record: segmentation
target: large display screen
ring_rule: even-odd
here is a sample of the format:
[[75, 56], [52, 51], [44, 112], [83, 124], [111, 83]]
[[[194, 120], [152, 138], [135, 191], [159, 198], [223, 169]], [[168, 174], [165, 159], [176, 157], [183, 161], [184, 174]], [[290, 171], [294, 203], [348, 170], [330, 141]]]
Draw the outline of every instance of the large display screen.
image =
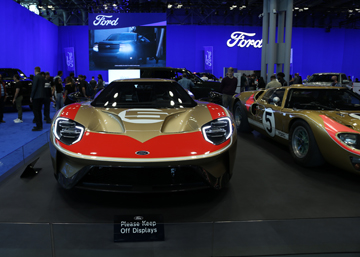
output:
[[146, 14], [131, 13], [117, 14], [89, 14], [89, 70], [99, 70], [118, 69], [142, 67], [161, 67], [166, 66], [166, 15], [162, 13], [150, 13]]

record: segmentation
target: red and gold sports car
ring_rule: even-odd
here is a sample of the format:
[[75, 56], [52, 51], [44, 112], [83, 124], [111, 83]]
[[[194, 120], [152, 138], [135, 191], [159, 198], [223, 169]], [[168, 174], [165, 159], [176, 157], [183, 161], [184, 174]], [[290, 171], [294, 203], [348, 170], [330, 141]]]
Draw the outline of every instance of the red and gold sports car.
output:
[[75, 187], [105, 191], [143, 192], [170, 191], [183, 191], [211, 187], [219, 190], [226, 185], [231, 177], [236, 151], [237, 136], [233, 119], [229, 111], [217, 104], [195, 101], [176, 81], [160, 79], [132, 79], [114, 81], [107, 87], [91, 102], [74, 103], [65, 107], [58, 112], [53, 119], [50, 140], [50, 149], [55, 176], [61, 186], [67, 189]]
[[304, 166], [320, 166], [325, 160], [333, 165], [349, 171], [360, 172], [360, 96], [345, 88], [339, 87], [314, 87], [299, 85], [294, 85], [289, 87], [273, 88], [260, 91], [248, 91], [235, 96], [233, 109], [237, 131], [249, 131], [253, 129], [281, 143], [288, 144], [291, 153], [296, 162]]

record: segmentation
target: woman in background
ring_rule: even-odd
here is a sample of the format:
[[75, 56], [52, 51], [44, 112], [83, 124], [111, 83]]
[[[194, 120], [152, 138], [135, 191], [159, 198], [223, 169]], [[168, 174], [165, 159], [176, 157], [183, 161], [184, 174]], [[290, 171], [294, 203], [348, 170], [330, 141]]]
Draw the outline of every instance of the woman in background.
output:
[[64, 95], [65, 103], [63, 104], [67, 105], [73, 103], [73, 101], [68, 98], [68, 95], [75, 92], [76, 90], [75, 84], [70, 76], [66, 78], [65, 91]]
[[101, 74], [99, 74], [98, 77], [98, 82], [95, 88], [96, 92], [97, 93], [104, 88], [104, 82]]
[[52, 89], [56, 92], [53, 92], [53, 95], [55, 95], [56, 103], [56, 109], [57, 111], [61, 109], [64, 105], [63, 90], [62, 80], [61, 77], [56, 77], [54, 84], [54, 88]]

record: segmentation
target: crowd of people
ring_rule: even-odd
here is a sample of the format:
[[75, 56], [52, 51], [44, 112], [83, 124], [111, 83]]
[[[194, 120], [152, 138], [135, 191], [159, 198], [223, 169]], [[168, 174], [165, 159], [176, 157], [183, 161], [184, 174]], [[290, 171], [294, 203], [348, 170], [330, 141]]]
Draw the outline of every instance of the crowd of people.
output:
[[[59, 70], [55, 77], [51, 77], [49, 72], [41, 72], [40, 66], [34, 68], [35, 75], [32, 82], [32, 88], [30, 96], [30, 100], [34, 115], [33, 123], [37, 125], [33, 127], [32, 131], [39, 131], [43, 129], [43, 122], [42, 115], [46, 123], [51, 123], [50, 110], [51, 102], [57, 111], [66, 105], [73, 103], [73, 101], [68, 97], [70, 93], [79, 92], [80, 96], [81, 97], [93, 99], [97, 92], [98, 92], [104, 88], [104, 82], [101, 74], [98, 75], [98, 80], [96, 81], [94, 75], [89, 82], [86, 80], [86, 76], [82, 75], [78, 76], [76, 81], [73, 72], [64, 81], [62, 80], [63, 72]], [[22, 105], [23, 95], [21, 83], [19, 75], [15, 74], [13, 78], [15, 85], [15, 93], [13, 98], [11, 101], [18, 112], [18, 118], [14, 120], [14, 123], [23, 123], [22, 114]], [[7, 97], [5, 84], [2, 80], [1, 73], [0, 75], [0, 123], [5, 123], [3, 116], [3, 111], [4, 103]], [[41, 111], [43, 109], [43, 116], [41, 112]]]

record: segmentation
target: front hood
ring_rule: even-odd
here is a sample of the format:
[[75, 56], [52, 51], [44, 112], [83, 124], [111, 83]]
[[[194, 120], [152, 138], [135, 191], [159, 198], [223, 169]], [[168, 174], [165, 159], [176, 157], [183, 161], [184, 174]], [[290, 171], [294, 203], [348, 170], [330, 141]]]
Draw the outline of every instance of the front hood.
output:
[[322, 115], [324, 115], [335, 121], [340, 124], [345, 126], [355, 131], [360, 133], [360, 111], [356, 112], [357, 111], [333, 111], [329, 112], [323, 112]]
[[[157, 109], [141, 108], [102, 108], [94, 107], [88, 104], [82, 105], [76, 104], [71, 106], [78, 109], [74, 117], [68, 116], [68, 118], [72, 119], [85, 126], [87, 131], [103, 133], [117, 134], [126, 135], [136, 139], [142, 143], [154, 137], [161, 135], [179, 133], [200, 131], [202, 126], [213, 119], [207, 104], [200, 104], [192, 108]], [[60, 116], [66, 117], [66, 108]], [[225, 112], [221, 107], [221, 112]]]

